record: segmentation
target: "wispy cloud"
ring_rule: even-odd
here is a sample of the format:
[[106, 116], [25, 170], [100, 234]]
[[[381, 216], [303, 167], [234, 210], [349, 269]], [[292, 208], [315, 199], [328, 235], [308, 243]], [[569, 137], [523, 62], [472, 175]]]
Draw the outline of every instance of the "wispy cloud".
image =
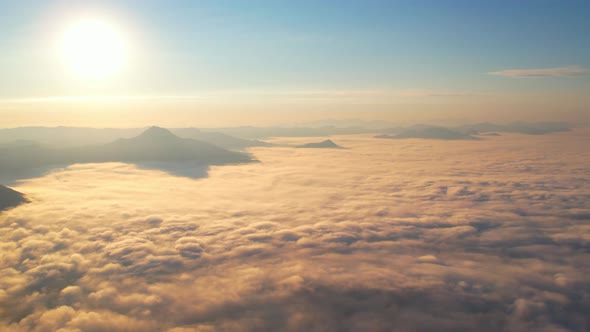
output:
[[469, 97], [482, 95], [484, 93], [464, 90], [447, 90], [429, 89], [407, 88], [405, 89], [393, 89], [371, 90], [312, 90], [290, 91], [282, 93], [283, 95], [317, 99], [320, 98], [341, 98], [345, 97], [358, 98], [381, 98], [393, 98], [418, 97], [422, 98], [437, 97]]
[[422, 89], [409, 89], [389, 90], [318, 90], [296, 91], [292, 91], [287, 94], [294, 95], [321, 96], [341, 97], [344, 96], [393, 96], [400, 97], [398, 96], [407, 97], [461, 97], [478, 95], [482, 94], [477, 92], [462, 90], [444, 90]]
[[505, 70], [493, 72], [488, 72], [489, 75], [504, 76], [508, 77], [521, 78], [533, 78], [556, 77], [570, 77], [570, 78], [590, 76], [590, 69], [579, 66], [568, 66], [564, 67], [545, 68], [537, 69], [515, 69]]
[[382, 95], [387, 93], [383, 90], [302, 90], [300, 91], [291, 91], [287, 94], [296, 95], [329, 96], [364, 96], [369, 95], [367, 96]]
[[58, 102], [56, 103], [65, 102], [98, 102], [105, 101], [103, 102], [118, 101], [157, 101], [180, 100], [197, 100], [207, 98], [203, 96], [190, 96], [192, 95], [185, 96], [181, 95], [177, 96], [173, 95], [151, 96], [132, 95], [107, 95], [103, 96], [50, 96], [34, 97], [12, 98], [6, 98], [0, 99], [0, 103], [49, 103]]
[[405, 89], [396, 90], [378, 89], [360, 89], [326, 90], [285, 90], [269, 91], [247, 90], [223, 91], [210, 92], [205, 94], [195, 95], [75, 95], [33, 96], [10, 98], [0, 98], [0, 104], [30, 104], [63, 103], [84, 103], [107, 102], [147, 102], [189, 101], [226, 99], [230, 96], [237, 98], [278, 98], [288, 100], [325, 100], [336, 101], [344, 98], [348, 100], [353, 99], [365, 100], [369, 99], [399, 97], [467, 97], [481, 94], [476, 92], [460, 90]]
[[409, 97], [469, 97], [473, 96], [482, 95], [482, 93], [472, 91], [462, 90], [444, 90], [422, 89], [401, 89], [403, 90], [398, 90], [392, 93], [396, 96]]

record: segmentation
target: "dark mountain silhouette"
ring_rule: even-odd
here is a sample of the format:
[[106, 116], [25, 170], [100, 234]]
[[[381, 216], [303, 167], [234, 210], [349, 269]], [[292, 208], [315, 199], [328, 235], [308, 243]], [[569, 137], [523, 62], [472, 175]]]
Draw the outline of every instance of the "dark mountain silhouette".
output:
[[97, 146], [72, 149], [78, 157], [81, 162], [103, 162], [114, 161], [127, 162], [164, 161], [168, 162], [177, 161], [191, 161], [201, 165], [214, 165], [252, 161], [250, 157], [245, 154], [226, 150], [215, 145], [197, 140], [177, 137], [169, 130], [157, 127], [151, 127], [136, 137], [127, 139], [119, 139], [111, 143]]
[[230, 151], [212, 144], [192, 139], [180, 138], [165, 128], [151, 127], [136, 137], [125, 139], [119, 139], [111, 143], [58, 149], [49, 147], [34, 143], [20, 141], [15, 143], [0, 145], [0, 174], [24, 174], [31, 170], [41, 170], [40, 173], [52, 167], [61, 167], [72, 164], [79, 163], [125, 162], [141, 165], [157, 165], [152, 167], [165, 170], [178, 168], [179, 163], [187, 166], [191, 165], [200, 167], [233, 163], [243, 163], [253, 161], [248, 154]]
[[[338, 125], [323, 125], [331, 123], [329, 120], [321, 122], [306, 124], [314, 127], [253, 127], [249, 126], [228, 128], [176, 128], [169, 131], [182, 138], [190, 138], [213, 144], [226, 149], [235, 150], [242, 150], [249, 147], [272, 146], [271, 144], [256, 139], [268, 137], [317, 137], [334, 135], [375, 133], [379, 132], [391, 135], [396, 134], [402, 134], [410, 129], [430, 128], [435, 127], [444, 128], [436, 125], [417, 125], [410, 127], [393, 127], [386, 129], [380, 129], [371, 122], [364, 123], [359, 121], [332, 122]], [[59, 148], [105, 144], [120, 138], [132, 138], [142, 133], [146, 128], [90, 128], [68, 127], [20, 127], [16, 128], [0, 129], [0, 148], [5, 144], [20, 140], [38, 142], [48, 147]], [[553, 122], [532, 123], [526, 122], [516, 122], [509, 124], [497, 124], [489, 122], [483, 122], [464, 126], [445, 127], [450, 130], [469, 135], [493, 132], [504, 132], [530, 134], [537, 135], [570, 130], [568, 124]]]
[[[132, 138], [142, 133], [146, 128], [89, 128], [67, 127], [20, 127], [18, 128], [0, 129], [0, 146], [7, 144], [12, 144], [16, 141], [26, 141], [39, 142], [49, 147], [60, 148], [105, 144], [120, 138]], [[235, 150], [242, 150], [249, 147], [266, 146], [272, 146], [272, 144], [256, 140], [243, 139], [234, 137], [226, 134], [212, 131], [203, 131], [196, 128], [176, 128], [169, 131], [182, 138], [190, 138], [213, 144], [226, 149]]]
[[27, 202], [27, 201], [23, 194], [2, 185], [0, 185], [0, 211], [13, 207], [15, 207], [23, 203]]
[[571, 130], [568, 124], [556, 122], [540, 122], [536, 123], [522, 122], [515, 122], [508, 124], [498, 124], [486, 122], [461, 126], [456, 128], [456, 130], [466, 133], [481, 133], [498, 132], [519, 133], [533, 135], [540, 135], [549, 133], [569, 131]]
[[295, 147], [298, 148], [325, 148], [340, 149], [344, 149], [344, 148], [336, 144], [332, 141], [328, 139], [328, 140], [323, 141], [321, 142], [309, 143], [297, 146]]
[[222, 133], [236, 137], [247, 139], [261, 139], [271, 137], [316, 137], [336, 135], [357, 134], [374, 133], [378, 131], [357, 126], [349, 127], [345, 127], [325, 126], [317, 128], [303, 127], [260, 127], [244, 126], [240, 127], [207, 129], [200, 129], [204, 132], [217, 132]]
[[[487, 133], [495, 133], [499, 132], [516, 133], [538, 135], [571, 130], [569, 125], [565, 123], [553, 122], [541, 122], [537, 123], [521, 122], [515, 122], [508, 124], [499, 124], [488, 122], [483, 122], [479, 123], [452, 127], [446, 127], [424, 124], [419, 124], [409, 127], [394, 127], [384, 130], [385, 135], [379, 135], [380, 138], [411, 138], [431, 138], [435, 138], [441, 136], [437, 139], [471, 139], [466, 137], [462, 137], [456, 133], [467, 135], [495, 136], [497, 135], [481, 135]], [[449, 131], [455, 132], [455, 134], [448, 132]]]
[[145, 128], [130, 128], [126, 129], [118, 128], [94, 128], [64, 127], [61, 126], [57, 127], [24, 127], [0, 129], [0, 144], [5, 143], [11, 143], [17, 140], [27, 140], [41, 143], [49, 147], [61, 148], [109, 143], [119, 138], [130, 138], [136, 136], [145, 130]]
[[196, 128], [179, 128], [175, 129], [171, 129], [172, 132], [180, 137], [186, 138], [190, 138], [213, 144], [231, 150], [242, 150], [249, 147], [266, 147], [273, 146], [273, 144], [258, 140], [255, 140], [238, 138], [225, 134], [217, 132], [206, 132]]
[[378, 138], [393, 139], [401, 139], [418, 138], [427, 139], [450, 140], [474, 140], [478, 139], [468, 134], [467, 134], [442, 127], [431, 126], [425, 125], [418, 125], [401, 130], [398, 134], [394, 135], [383, 134], [375, 136]]
[[411, 126], [403, 126], [391, 127], [384, 130], [382, 132], [386, 134], [399, 134], [405, 131], [412, 130], [424, 130], [429, 128], [438, 127], [442, 127], [429, 124], [415, 124]]
[[381, 131], [387, 128], [392, 127], [392, 124], [385, 121], [377, 120], [346, 119], [335, 119], [326, 119], [297, 123], [296, 125], [297, 127], [320, 128], [327, 128], [331, 127], [342, 128], [364, 128], [372, 130], [377, 130]]

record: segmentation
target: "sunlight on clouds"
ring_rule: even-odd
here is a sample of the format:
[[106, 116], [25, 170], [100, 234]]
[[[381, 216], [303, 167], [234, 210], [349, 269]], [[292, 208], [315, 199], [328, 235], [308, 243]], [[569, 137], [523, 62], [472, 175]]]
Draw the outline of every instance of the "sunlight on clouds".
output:
[[[260, 163], [211, 168], [208, 178], [193, 180], [120, 163], [75, 165], [39, 178], [21, 182], [15, 189], [27, 193], [32, 202], [0, 215], [2, 245], [0, 291], [3, 330], [25, 331], [93, 329], [119, 331], [167, 330], [174, 331], [347, 330], [387, 331], [391, 328], [449, 331], [478, 329], [483, 331], [541, 329], [552, 331], [581, 329], [589, 299], [579, 296], [579, 289], [587, 289], [589, 268], [587, 251], [588, 181], [582, 180], [588, 172], [588, 132], [578, 131], [541, 136], [505, 135], [481, 141], [381, 140], [366, 136], [338, 136], [330, 138], [349, 150], [257, 148], [251, 150]], [[300, 144], [310, 138], [280, 138], [274, 142]]]
[[491, 72], [487, 73], [490, 75], [502, 76], [518, 78], [534, 78], [557, 77], [570, 77], [568, 78], [585, 77], [590, 76], [590, 69], [579, 66], [569, 66], [567, 67], [544, 68], [540, 69], [514, 69]]

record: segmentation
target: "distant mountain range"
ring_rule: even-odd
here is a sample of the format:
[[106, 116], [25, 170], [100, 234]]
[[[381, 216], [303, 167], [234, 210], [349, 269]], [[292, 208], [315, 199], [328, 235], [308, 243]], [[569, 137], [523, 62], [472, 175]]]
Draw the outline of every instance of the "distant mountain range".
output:
[[421, 138], [426, 139], [455, 140], [474, 140], [478, 139], [468, 134], [467, 134], [442, 127], [429, 126], [421, 125], [417, 125], [412, 127], [403, 129], [398, 133], [394, 135], [390, 135], [386, 134], [376, 136], [377, 138], [396, 139]]
[[538, 135], [559, 132], [571, 131], [569, 124], [554, 122], [540, 122], [536, 123], [520, 122], [516, 122], [508, 124], [498, 124], [487, 122], [478, 123], [470, 125], [466, 125], [454, 128], [455, 129], [464, 133], [485, 133], [496, 132], [517, 133], [533, 135]]
[[70, 149], [66, 152], [78, 157], [80, 162], [108, 162], [112, 161], [123, 162], [156, 161], [191, 161], [201, 165], [212, 165], [247, 162], [252, 159], [246, 154], [230, 151], [209, 143], [198, 140], [178, 137], [169, 130], [157, 127], [151, 127], [136, 137], [127, 139], [123, 138], [107, 144]]
[[322, 120], [310, 121], [298, 123], [294, 124], [294, 127], [321, 128], [328, 128], [332, 127], [343, 128], [365, 128], [371, 130], [382, 130], [393, 126], [394, 124], [379, 120], [344, 119], [324, 119]]
[[239, 138], [222, 133], [205, 131], [195, 128], [179, 128], [170, 130], [179, 137], [190, 138], [210, 143], [231, 150], [242, 150], [251, 147], [266, 147], [273, 146], [273, 144], [258, 140]]
[[[498, 124], [487, 122], [459, 126], [419, 125], [408, 127], [395, 127], [383, 128], [387, 123], [380, 124], [373, 121], [346, 121], [327, 120], [308, 123], [304, 126], [288, 127], [253, 127], [249, 126], [225, 128], [174, 128], [169, 130], [180, 138], [189, 138], [213, 144], [225, 149], [234, 150], [242, 150], [252, 147], [265, 147], [274, 145], [258, 140], [273, 137], [322, 137], [334, 135], [363, 134], [384, 134], [383, 138], [410, 136], [423, 135], [418, 128], [444, 128], [457, 133], [472, 135], [494, 132], [520, 133], [537, 135], [570, 130], [569, 124], [553, 122], [532, 123], [524, 122], [516, 122], [508, 124]], [[132, 138], [142, 133], [147, 128], [88, 128], [66, 127], [20, 127], [18, 128], [0, 129], [0, 145], [8, 143], [12, 144], [19, 140], [22, 144], [40, 143], [45, 146], [57, 148], [105, 144], [120, 138]], [[443, 137], [452, 135], [442, 134]], [[425, 135], [431, 130], [426, 130]]]
[[496, 132], [516, 133], [534, 135], [539, 135], [572, 130], [567, 124], [561, 123], [533, 123], [517, 122], [509, 124], [496, 124], [488, 122], [474, 124], [455, 127], [443, 127], [424, 124], [415, 125], [410, 127], [399, 127], [386, 129], [384, 134], [377, 135], [376, 138], [397, 139], [416, 138], [450, 140], [476, 140], [480, 138], [473, 135], [482, 136], [501, 136]]
[[[246, 139], [259, 139], [271, 137], [303, 137], [341, 135], [356, 134], [371, 134], [378, 133], [402, 135], [397, 138], [404, 136], [425, 135], [434, 134], [435, 138], [437, 129], [433, 130], [419, 130], [420, 127], [427, 128], [445, 128], [450, 131], [461, 134], [474, 135], [481, 133], [494, 132], [506, 132], [528, 134], [544, 134], [570, 130], [570, 126], [564, 123], [550, 122], [528, 123], [530, 122], [516, 122], [508, 124], [497, 124], [486, 122], [469, 125], [455, 126], [442, 126], [426, 124], [407, 127], [394, 127], [383, 129], [383, 125], [380, 126], [373, 122], [349, 121], [338, 122], [334, 120], [326, 120], [307, 123], [307, 127], [251, 127], [251, 126], [227, 128], [201, 129], [204, 132], [216, 132]], [[444, 133], [440, 131], [441, 137], [449, 137], [453, 136], [450, 132]], [[459, 139], [475, 139], [466, 136], [454, 135]], [[333, 123], [337, 125], [328, 125], [318, 126], [318, 125]], [[414, 131], [413, 135], [408, 131]], [[439, 138], [442, 139], [451, 139], [449, 138]]]
[[331, 140], [325, 140], [321, 142], [303, 144], [303, 145], [296, 146], [296, 148], [317, 148], [340, 149], [344, 149], [343, 147], [336, 144]]
[[78, 163], [123, 162], [133, 163], [154, 162], [177, 163], [188, 162], [192, 165], [198, 166], [219, 165], [233, 163], [242, 163], [254, 161], [248, 154], [227, 150], [209, 143], [192, 139], [178, 137], [168, 130], [157, 127], [152, 127], [135, 137], [118, 139], [112, 143], [91, 145], [80, 147], [71, 147], [59, 148], [49, 147], [33, 142], [20, 141], [0, 146], [0, 173], [21, 172], [25, 169], [38, 169], [53, 165], [60, 166]]
[[27, 202], [27, 201], [23, 194], [2, 185], [0, 185], [0, 211], [13, 207], [15, 207], [23, 203]]
[[[146, 128], [89, 128], [67, 127], [21, 127], [17, 128], [0, 129], [0, 145], [17, 141], [26, 142], [37, 142], [47, 146], [60, 148], [67, 147], [105, 144], [120, 138], [132, 138], [142, 133]], [[176, 128], [169, 131], [182, 138], [190, 138], [213, 144], [226, 149], [235, 150], [242, 150], [250, 147], [269, 146], [273, 144], [261, 141], [234, 137], [223, 133], [202, 131], [196, 128]]]
[[346, 127], [326, 126], [314, 128], [310, 127], [257, 127], [246, 126], [242, 127], [223, 128], [207, 129], [201, 129], [201, 131], [210, 132], [217, 132], [245, 139], [262, 139], [272, 137], [316, 137], [336, 135], [363, 134], [379, 132], [376, 130], [358, 126], [350, 127]]
[[[276, 137], [302, 137], [325, 136], [347, 134], [362, 134], [379, 132], [374, 129], [368, 129], [360, 126], [342, 127], [331, 126], [313, 127], [246, 127], [220, 128], [171, 128], [170, 131], [181, 138], [190, 138], [213, 144], [226, 149], [235, 150], [241, 150], [251, 147], [262, 147], [273, 146], [273, 144], [258, 140], [263, 138]], [[109, 143], [119, 138], [133, 138], [142, 132], [147, 128], [90, 128], [68, 127], [20, 127], [14, 128], [0, 129], [0, 144], [13, 142], [19, 140], [37, 142], [53, 147], [66, 147], [92, 145]]]

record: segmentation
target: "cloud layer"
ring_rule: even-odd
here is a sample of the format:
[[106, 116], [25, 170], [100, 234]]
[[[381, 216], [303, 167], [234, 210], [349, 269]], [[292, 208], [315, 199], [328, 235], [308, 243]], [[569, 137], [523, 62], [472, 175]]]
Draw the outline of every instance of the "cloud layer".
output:
[[[0, 215], [0, 329], [10, 331], [306, 331], [499, 331], [584, 331], [590, 327], [587, 312], [590, 307], [590, 228], [589, 133], [576, 131], [535, 137], [509, 134], [477, 142], [412, 140], [402, 141], [381, 140], [366, 136], [344, 136], [331, 138], [350, 150], [323, 150], [280, 148], [256, 148], [251, 151], [262, 163], [211, 168], [210, 178], [193, 180], [123, 164], [76, 165], [14, 187], [28, 194], [32, 202]], [[276, 142], [298, 144], [310, 138], [295, 138]]]
[[504, 76], [508, 77], [521, 78], [534, 78], [557, 77], [570, 77], [568, 78], [585, 77], [590, 76], [590, 69], [579, 66], [569, 66], [565, 67], [544, 68], [540, 69], [514, 69], [491, 72], [487, 73], [490, 75]]

